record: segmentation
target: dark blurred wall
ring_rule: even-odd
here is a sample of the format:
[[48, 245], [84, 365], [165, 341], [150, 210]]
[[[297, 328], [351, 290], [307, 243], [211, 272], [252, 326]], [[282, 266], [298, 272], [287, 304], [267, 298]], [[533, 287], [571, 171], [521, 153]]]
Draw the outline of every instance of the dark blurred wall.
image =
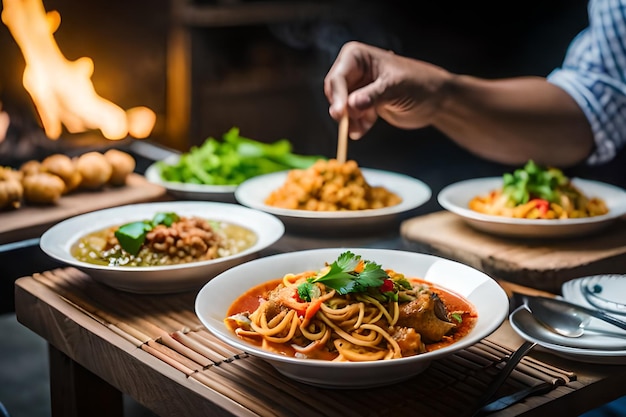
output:
[[[391, 49], [398, 53], [430, 61], [452, 71], [487, 77], [502, 77], [520, 75], [546, 75], [561, 63], [568, 43], [587, 24], [586, 1], [578, 0], [546, 2], [535, 0], [511, 4], [503, 2], [420, 2], [343, 0], [345, 4], [355, 6], [352, 18], [265, 25], [201, 28], [193, 28], [194, 84], [194, 110], [190, 136], [182, 140], [190, 146], [201, 143], [208, 136], [218, 137], [232, 126], [240, 126], [242, 134], [269, 142], [284, 137], [293, 141], [297, 152], [334, 155], [337, 127], [327, 114], [327, 104], [322, 91], [323, 78], [342, 43], [355, 38]], [[64, 55], [70, 60], [90, 56], [96, 65], [92, 79], [98, 94], [126, 108], [141, 105], [150, 106], [159, 116], [153, 140], [159, 141], [166, 107], [166, 51], [170, 4], [164, 0], [102, 1], [44, 0], [45, 8], [59, 10], [62, 20], [55, 37]], [[365, 166], [402, 171], [425, 180], [437, 192], [442, 186], [462, 178], [500, 174], [506, 167], [481, 160], [463, 150], [434, 130], [400, 131], [381, 122], [363, 140], [350, 143], [349, 156]], [[21, 86], [22, 58], [6, 27], [0, 27], [0, 97], [5, 109], [19, 115], [17, 134], [37, 127], [28, 96]], [[617, 163], [606, 167], [573, 171], [612, 182], [625, 177]]]

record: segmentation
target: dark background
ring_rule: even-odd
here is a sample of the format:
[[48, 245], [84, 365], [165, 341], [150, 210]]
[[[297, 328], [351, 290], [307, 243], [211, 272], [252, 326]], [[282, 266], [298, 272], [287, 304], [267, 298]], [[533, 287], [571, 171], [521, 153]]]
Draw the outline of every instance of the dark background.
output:
[[[242, 135], [268, 142], [284, 138], [291, 140], [297, 153], [335, 155], [338, 125], [329, 117], [322, 87], [324, 77], [344, 41], [359, 40], [440, 65], [453, 72], [491, 78], [531, 75], [546, 76], [561, 63], [570, 40], [587, 25], [587, 1], [579, 0], [530, 1], [507, 4], [500, 2], [407, 2], [391, 0], [347, 0], [328, 2], [350, 12], [323, 18], [315, 17], [282, 21], [260, 18], [254, 23], [229, 22], [191, 25], [186, 28], [191, 39], [192, 115], [187, 137], [167, 137], [165, 122], [167, 114], [167, 55], [170, 30], [175, 20], [172, 8], [179, 0], [93, 0], [86, 2], [71, 0], [43, 0], [45, 10], [58, 10], [62, 21], [54, 37], [62, 53], [70, 62], [86, 55], [94, 61], [93, 85], [98, 94], [124, 108], [145, 105], [157, 112], [157, 123], [149, 141], [170, 146], [182, 152], [212, 136], [219, 137], [233, 126], [239, 126]], [[416, 214], [440, 210], [435, 196], [445, 186], [464, 179], [499, 175], [514, 168], [486, 161], [469, 153], [432, 128], [404, 132], [380, 121], [362, 140], [349, 142], [348, 156], [361, 166], [405, 173], [423, 181], [431, 187], [434, 196]], [[21, 79], [25, 63], [18, 47], [6, 26], [0, 23], [0, 102], [13, 120], [6, 140], [0, 143], [0, 165], [14, 165], [58, 151], [80, 152], [85, 135], [64, 133], [58, 141], [47, 140]], [[593, 179], [626, 187], [624, 151], [614, 162], [594, 167], [582, 165], [566, 170], [567, 175]], [[0, 308], [12, 310], [12, 281], [31, 272], [17, 262], [8, 262], [1, 269]], [[193, 5], [241, 7], [256, 2], [229, 0], [196, 0]], [[33, 245], [7, 251], [4, 257], [30, 258]], [[138, 161], [139, 173], [150, 161]], [[291, 6], [303, 3], [288, 0], [281, 3]], [[49, 265], [36, 265], [37, 271]]]
[[[348, 17], [248, 24], [227, 24], [189, 27], [192, 40], [193, 108], [188, 137], [165, 138], [166, 92], [166, 62], [168, 31], [172, 23], [171, 3], [165, 0], [103, 1], [44, 0], [45, 9], [60, 11], [62, 21], [55, 38], [63, 54], [70, 60], [89, 55], [94, 61], [95, 69], [92, 80], [98, 94], [125, 108], [146, 104], [157, 113], [157, 124], [150, 141], [172, 145], [182, 152], [210, 137], [219, 137], [232, 126], [238, 126], [244, 136], [268, 142], [283, 138], [292, 140], [296, 152], [333, 156], [336, 151], [337, 124], [327, 115], [327, 104], [322, 91], [323, 78], [342, 44], [348, 40], [360, 40], [393, 50], [397, 53], [429, 61], [455, 72], [491, 78], [525, 75], [547, 75], [561, 63], [569, 42], [587, 23], [587, 2], [582, 0], [544, 2], [537, 0], [507, 4], [500, 2], [465, 2], [337, 1], [333, 3], [355, 10]], [[348, 156], [362, 166], [402, 172], [423, 180], [432, 188], [434, 196], [444, 186], [466, 178], [500, 175], [511, 168], [480, 159], [461, 148], [433, 128], [403, 132], [380, 121], [361, 141], [350, 141]], [[51, 152], [76, 140], [76, 135], [66, 134], [53, 145], [44, 139], [29, 97], [20, 84], [24, 61], [7, 28], [0, 24], [0, 101], [13, 120], [8, 139], [0, 145], [0, 164], [11, 164], [33, 156], [29, 143], [42, 152]], [[598, 167], [579, 166], [566, 170], [567, 174], [625, 186], [624, 159], [621, 154], [614, 162]], [[254, 3], [243, 1], [205, 1], [196, 2], [207, 5]], [[439, 209], [434, 197], [424, 210]]]
[[[187, 29], [192, 41], [192, 116], [187, 137], [167, 137], [164, 125], [167, 111], [167, 53], [169, 34], [174, 21], [172, 6], [177, 0], [94, 0], [87, 2], [64, 0], [44, 0], [45, 10], [58, 10], [62, 22], [54, 37], [63, 55], [70, 61], [86, 56], [94, 60], [93, 84], [98, 94], [124, 108], [145, 105], [157, 112], [157, 123], [149, 141], [170, 146], [182, 152], [212, 136], [219, 137], [233, 126], [239, 126], [242, 135], [268, 142], [284, 138], [291, 140], [297, 153], [335, 155], [338, 125], [328, 116], [328, 105], [322, 91], [323, 79], [343, 43], [349, 40], [359, 40], [393, 50], [397, 53], [429, 61], [455, 72], [491, 78], [525, 75], [546, 76], [561, 63], [570, 40], [587, 25], [587, 2], [583, 0], [528, 1], [512, 3], [495, 2], [369, 1], [346, 0], [331, 2], [350, 13], [323, 18], [308, 18], [290, 21], [244, 24], [226, 21], [222, 24], [190, 25]], [[431, 187], [434, 196], [416, 214], [440, 210], [435, 196], [444, 186], [467, 178], [497, 176], [514, 168], [483, 160], [464, 150], [434, 129], [403, 131], [390, 126], [381, 120], [363, 139], [349, 142], [348, 156], [361, 166], [405, 173], [423, 181]], [[0, 143], [0, 165], [17, 165], [24, 161], [62, 150], [81, 151], [83, 135], [65, 133], [58, 141], [45, 138], [30, 99], [21, 82], [24, 60], [7, 27], [0, 23], [0, 101], [12, 120], [7, 139]], [[582, 165], [566, 170], [566, 174], [597, 180], [626, 187], [626, 163], [623, 151], [617, 159], [603, 166], [589, 167]], [[13, 279], [30, 273], [12, 261], [1, 270], [0, 304], [11, 310]], [[197, 0], [194, 5], [239, 7], [255, 2], [230, 0], [217, 1]], [[33, 249], [29, 247], [9, 251], [6, 256], [28, 258]], [[290, 7], [304, 3], [290, 0], [281, 2]]]
[[[173, 139], [181, 152], [211, 136], [219, 137], [232, 126], [240, 126], [242, 134], [267, 142], [285, 137], [293, 141], [298, 151], [331, 155], [335, 152], [336, 124], [327, 116], [327, 104], [322, 92], [322, 80], [343, 41], [357, 39], [391, 49], [398, 53], [430, 61], [455, 72], [487, 77], [502, 77], [520, 75], [546, 75], [561, 62], [569, 40], [587, 24], [586, 1], [578, 0], [544, 2], [535, 0], [509, 5], [499, 2], [440, 2], [362, 1], [342, 0], [333, 3], [355, 8], [353, 14], [346, 18], [308, 20], [266, 24], [195, 27], [189, 29], [192, 38], [194, 109], [189, 137]], [[44, 0], [45, 9], [59, 11], [62, 23], [54, 36], [63, 54], [71, 61], [86, 55], [94, 60], [95, 69], [92, 79], [99, 94], [124, 108], [146, 105], [156, 111], [159, 119], [151, 140], [163, 141], [166, 106], [166, 56], [169, 28], [172, 22], [171, 3], [165, 0], [103, 1]], [[362, 141], [351, 144], [349, 156], [365, 165], [389, 168], [409, 158], [412, 168], [424, 164], [424, 155], [451, 162], [453, 153], [460, 159], [473, 159], [431, 130], [403, 132], [381, 123]], [[22, 140], [38, 128], [29, 97], [20, 84], [24, 63], [20, 52], [6, 27], [0, 24], [0, 98], [6, 111], [15, 116], [11, 136]], [[230, 0], [221, 3], [243, 4], [252, 2]], [[423, 171], [413, 170], [412, 174], [422, 177]], [[71, 141], [73, 135], [65, 134], [64, 140]], [[210, 5], [221, 2], [198, 1]], [[467, 176], [481, 175], [468, 171]]]
[[[188, 28], [193, 40], [193, 115], [187, 137], [166, 137], [165, 121], [167, 112], [166, 73], [168, 35], [172, 20], [171, 6], [178, 0], [43, 0], [46, 10], [59, 10], [62, 24], [54, 36], [64, 56], [71, 61], [86, 56], [93, 58], [95, 69], [92, 79], [97, 93], [124, 108], [145, 105], [157, 112], [157, 124], [150, 141], [174, 145], [181, 152], [211, 136], [219, 137], [232, 126], [239, 126], [243, 135], [268, 142], [283, 138], [291, 140], [296, 152], [333, 156], [336, 150], [337, 124], [329, 118], [322, 88], [323, 79], [343, 41], [362, 40], [408, 56], [430, 61], [451, 71], [490, 78], [529, 75], [546, 76], [561, 63], [569, 42], [587, 23], [587, 0], [529, 0], [522, 2], [471, 2], [368, 0], [338, 0], [334, 2], [355, 9], [348, 18], [314, 19], [276, 24], [221, 25]], [[348, 156], [361, 166], [402, 172], [427, 182], [435, 196], [444, 186], [470, 177], [498, 176], [512, 168], [483, 160], [462, 149], [434, 129], [402, 131], [380, 122], [362, 140], [350, 143]], [[25, 61], [7, 28], [0, 23], [0, 102], [13, 120], [6, 140], [0, 143], [0, 165], [16, 165], [25, 160], [81, 145], [84, 136], [66, 133], [54, 143], [45, 138], [29, 98], [20, 81]], [[49, 410], [44, 346], [36, 344], [42, 341], [16, 323], [3, 334], [10, 334], [4, 370], [14, 414], [20, 406], [36, 415], [45, 415]], [[13, 281], [18, 277], [56, 266], [36, 250], [37, 246], [26, 244], [3, 252], [0, 244], [0, 314], [13, 310]], [[626, 187], [624, 151], [614, 162], [598, 167], [577, 166], [565, 173]], [[234, 6], [255, 1], [221, 0], [195, 0], [197, 4]], [[426, 212], [440, 209], [434, 198], [419, 210]], [[33, 339], [22, 342], [21, 332]], [[14, 376], [10, 370], [20, 368], [19, 375]]]

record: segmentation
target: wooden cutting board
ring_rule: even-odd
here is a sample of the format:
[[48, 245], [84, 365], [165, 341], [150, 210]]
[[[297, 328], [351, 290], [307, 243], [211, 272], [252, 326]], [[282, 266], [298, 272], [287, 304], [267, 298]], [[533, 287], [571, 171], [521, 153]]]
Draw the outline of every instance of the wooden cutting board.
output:
[[401, 225], [401, 234], [411, 249], [436, 255], [462, 262], [482, 271], [495, 278], [559, 294], [561, 290], [561, 285], [568, 280], [584, 276], [609, 273], [626, 273], [626, 220], [619, 220], [613, 225], [601, 232], [587, 236], [540, 240], [507, 238], [488, 234], [472, 228], [458, 216], [445, 210], [405, 220]]
[[0, 244], [14, 242], [26, 239], [37, 238], [47, 229], [58, 222], [77, 215], [101, 209], [135, 203], [154, 201], [164, 198], [166, 191], [163, 187], [148, 182], [142, 175], [132, 174], [128, 177], [126, 186], [108, 188], [96, 191], [83, 191], [70, 194], [61, 197], [57, 204], [49, 206], [22, 205], [19, 209], [0, 211]]

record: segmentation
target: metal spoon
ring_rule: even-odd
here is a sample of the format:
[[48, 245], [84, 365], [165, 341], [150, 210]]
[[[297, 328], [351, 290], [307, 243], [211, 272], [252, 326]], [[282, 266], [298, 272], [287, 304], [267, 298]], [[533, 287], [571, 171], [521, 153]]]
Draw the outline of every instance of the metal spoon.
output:
[[533, 315], [536, 319], [550, 329], [559, 334], [566, 337], [579, 337], [583, 335], [587, 326], [593, 317], [602, 320], [626, 331], [626, 322], [618, 319], [601, 311], [588, 308], [555, 298], [517, 294], [515, 296], [520, 298], [526, 307]]

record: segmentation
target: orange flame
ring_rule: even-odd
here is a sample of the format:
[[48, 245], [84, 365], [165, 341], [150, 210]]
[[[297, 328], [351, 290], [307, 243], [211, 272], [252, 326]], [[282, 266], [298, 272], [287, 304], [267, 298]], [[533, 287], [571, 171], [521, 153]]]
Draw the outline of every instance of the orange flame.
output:
[[97, 94], [91, 81], [94, 65], [90, 58], [84, 57], [72, 62], [65, 58], [55, 40], [53, 35], [60, 25], [60, 14], [56, 11], [46, 12], [41, 0], [3, 0], [2, 22], [7, 26], [22, 52], [26, 65], [23, 76], [23, 85], [30, 95], [40, 116], [47, 137], [57, 139], [61, 136], [63, 124], [71, 134], [92, 129], [99, 129], [105, 138], [115, 140], [122, 139], [129, 135], [138, 138], [145, 138], [152, 132], [156, 119], [155, 113], [147, 107], [136, 107], [126, 111], [117, 105], [101, 97]]
[[4, 111], [2, 111], [2, 104], [0, 101], [0, 143], [4, 141], [6, 137], [7, 132], [10, 125], [10, 119], [8, 114]]

